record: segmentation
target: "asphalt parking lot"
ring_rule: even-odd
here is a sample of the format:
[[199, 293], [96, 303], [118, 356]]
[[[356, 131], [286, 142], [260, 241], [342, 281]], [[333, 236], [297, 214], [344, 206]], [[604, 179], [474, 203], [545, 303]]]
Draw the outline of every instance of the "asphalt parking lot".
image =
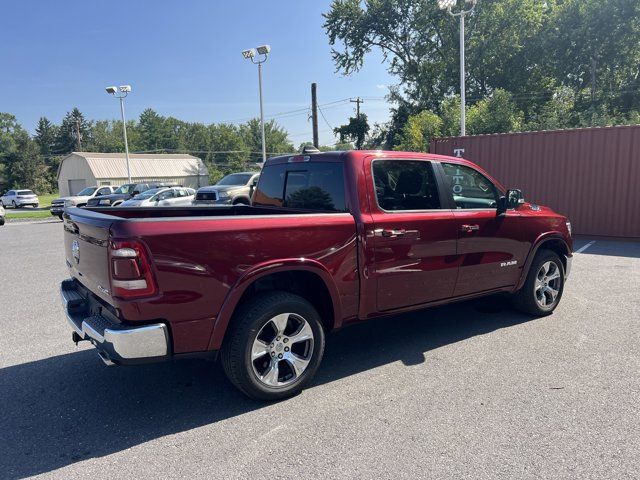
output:
[[[228, 384], [218, 364], [189, 361], [134, 367], [105, 367], [89, 344], [74, 345], [58, 299], [58, 283], [65, 278], [61, 222], [49, 221], [32, 224], [9, 224], [0, 228], [0, 452], [0, 478], [176, 478], [401, 478], [510, 479], [514, 478], [613, 479], [640, 478], [640, 243], [598, 240], [577, 256], [560, 306], [552, 316], [535, 320], [514, 312], [500, 299], [464, 303], [376, 321], [348, 328], [329, 337], [325, 358], [313, 386], [295, 398], [273, 405], [248, 400]], [[592, 239], [580, 239], [576, 250]]]

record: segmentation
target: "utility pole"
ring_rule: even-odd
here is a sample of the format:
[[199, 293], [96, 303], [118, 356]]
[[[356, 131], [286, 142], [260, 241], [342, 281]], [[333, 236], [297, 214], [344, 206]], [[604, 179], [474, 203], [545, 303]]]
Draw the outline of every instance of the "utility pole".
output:
[[350, 99], [350, 102], [358, 104], [357, 105], [356, 109], [357, 113], [357, 118], [359, 118], [360, 114], [360, 104], [365, 102], [359, 97], [354, 100], [355, 99]]
[[312, 108], [312, 117], [313, 139], [313, 144], [315, 148], [319, 148], [318, 123], [318, 113], [317, 108], [318, 110], [317, 101], [317, 84], [312, 82], [311, 86]]
[[77, 151], [81, 152], [82, 150], [81, 139], [80, 135], [79, 120], [77, 117], [75, 120], [76, 139], [76, 143]]

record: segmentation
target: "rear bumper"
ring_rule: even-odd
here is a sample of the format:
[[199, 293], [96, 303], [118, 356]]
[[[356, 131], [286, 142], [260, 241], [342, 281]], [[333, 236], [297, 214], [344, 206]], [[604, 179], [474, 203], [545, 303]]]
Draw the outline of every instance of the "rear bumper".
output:
[[101, 358], [107, 364], [128, 364], [145, 363], [164, 360], [170, 356], [169, 332], [166, 325], [161, 323], [138, 326], [125, 325], [111, 320], [91, 307], [91, 303], [87, 295], [74, 279], [68, 279], [61, 283], [60, 291], [63, 305], [67, 319], [75, 334], [73, 338], [77, 341], [88, 340], [96, 347]]

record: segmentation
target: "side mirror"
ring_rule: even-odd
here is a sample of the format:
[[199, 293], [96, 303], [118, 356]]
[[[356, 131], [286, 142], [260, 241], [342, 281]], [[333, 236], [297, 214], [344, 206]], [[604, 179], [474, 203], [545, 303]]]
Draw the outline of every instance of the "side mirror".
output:
[[497, 215], [502, 215], [508, 210], [517, 208], [520, 204], [524, 203], [523, 195], [521, 190], [517, 189], [508, 189], [505, 196], [501, 196], [498, 200], [497, 205]]

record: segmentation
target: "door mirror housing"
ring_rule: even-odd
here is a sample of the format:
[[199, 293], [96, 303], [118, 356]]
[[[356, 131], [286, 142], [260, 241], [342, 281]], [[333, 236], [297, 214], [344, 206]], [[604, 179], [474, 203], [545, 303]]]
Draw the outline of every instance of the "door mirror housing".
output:
[[502, 215], [508, 210], [517, 208], [520, 204], [524, 203], [523, 195], [521, 190], [517, 189], [508, 189], [505, 196], [501, 196], [498, 200], [497, 205], [497, 215]]

